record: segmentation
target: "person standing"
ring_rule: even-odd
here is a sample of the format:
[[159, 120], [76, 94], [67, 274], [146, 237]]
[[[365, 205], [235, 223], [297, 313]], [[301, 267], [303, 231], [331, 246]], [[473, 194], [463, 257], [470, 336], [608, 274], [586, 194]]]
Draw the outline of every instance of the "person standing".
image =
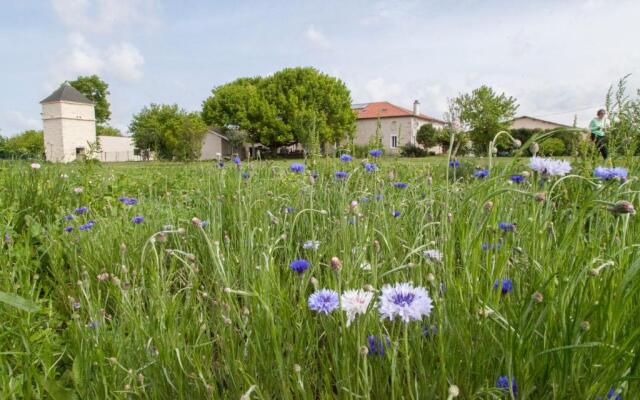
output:
[[606, 146], [605, 131], [604, 132], [606, 110], [601, 109], [597, 111], [597, 116], [591, 120], [589, 125], [589, 129], [591, 133], [591, 140], [595, 143], [599, 150], [602, 157], [606, 160], [608, 156], [608, 151]]

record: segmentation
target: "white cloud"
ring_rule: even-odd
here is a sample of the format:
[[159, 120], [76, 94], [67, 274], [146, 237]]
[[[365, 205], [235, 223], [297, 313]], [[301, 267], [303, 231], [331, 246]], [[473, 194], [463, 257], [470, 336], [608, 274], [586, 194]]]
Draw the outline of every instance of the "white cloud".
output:
[[127, 42], [111, 45], [104, 49], [94, 46], [80, 33], [74, 33], [69, 36], [66, 48], [58, 53], [57, 60], [51, 68], [51, 79], [46, 89], [56, 88], [62, 81], [75, 79], [79, 75], [87, 75], [94, 74], [112, 76], [123, 81], [130, 82], [140, 80], [143, 74], [142, 69], [144, 58], [138, 49], [132, 44]]
[[11, 110], [4, 113], [4, 118], [6, 126], [7, 131], [0, 132], [4, 136], [12, 136], [25, 130], [32, 129], [42, 129], [42, 124], [40, 120], [32, 117], [27, 117], [22, 113], [15, 110]]
[[51, 0], [52, 6], [58, 18], [69, 28], [74, 31], [101, 33], [110, 33], [120, 26], [134, 24], [138, 26], [154, 26], [156, 22], [154, 10], [156, 6], [154, 0]]
[[106, 64], [111, 71], [122, 80], [130, 82], [139, 80], [142, 76], [141, 68], [144, 63], [144, 58], [138, 49], [130, 43], [125, 42], [118, 45], [114, 45], [109, 47], [106, 52]]
[[382, 78], [376, 78], [366, 82], [364, 89], [368, 97], [373, 101], [384, 101], [389, 100], [393, 101], [402, 95], [403, 91], [401, 85], [393, 83], [388, 83]]
[[307, 39], [314, 45], [320, 48], [325, 49], [330, 48], [330, 44], [328, 40], [322, 32], [317, 29], [312, 25], [307, 28], [305, 35]]

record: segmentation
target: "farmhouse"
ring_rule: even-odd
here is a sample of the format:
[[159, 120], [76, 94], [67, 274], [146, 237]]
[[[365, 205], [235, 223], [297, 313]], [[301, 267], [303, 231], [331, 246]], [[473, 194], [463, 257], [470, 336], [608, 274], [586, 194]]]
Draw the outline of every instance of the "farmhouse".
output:
[[417, 145], [416, 136], [418, 129], [425, 124], [431, 124], [438, 128], [442, 128], [446, 122], [420, 113], [420, 104], [417, 99], [413, 105], [413, 111], [387, 102], [378, 102], [353, 104], [352, 109], [357, 113], [355, 143], [359, 145], [366, 145], [375, 135], [379, 128], [384, 147], [387, 154], [397, 154], [402, 146], [408, 144]]
[[528, 116], [520, 116], [510, 121], [510, 129], [538, 129], [545, 130], [550, 129], [567, 128], [571, 128], [571, 126], [566, 125], [550, 121], [540, 119]]
[[[96, 136], [96, 127], [94, 103], [66, 81], [50, 95], [41, 101], [46, 160], [56, 162], [69, 162], [91, 156], [104, 162], [131, 161], [138, 161], [143, 159], [142, 155], [136, 150], [132, 137], [102, 136]], [[200, 160], [211, 160], [230, 154], [230, 147], [227, 138], [214, 130], [211, 130], [204, 135], [202, 146]]]

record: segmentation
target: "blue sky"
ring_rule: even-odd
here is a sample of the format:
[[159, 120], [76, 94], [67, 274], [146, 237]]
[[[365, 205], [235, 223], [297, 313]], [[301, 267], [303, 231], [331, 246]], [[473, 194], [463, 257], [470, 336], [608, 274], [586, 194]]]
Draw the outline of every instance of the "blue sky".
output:
[[519, 113], [570, 124], [577, 112], [579, 124], [585, 126], [597, 107], [602, 106], [607, 88], [620, 77], [632, 72], [631, 87], [640, 88], [640, 53], [637, 49], [637, 39], [640, 35], [640, 1], [624, 0], [526, 1], [510, 0], [392, 1], [280, 1], [44, 0], [4, 2], [0, 22], [0, 82], [4, 91], [0, 99], [0, 134], [9, 136], [28, 128], [41, 129], [39, 101], [65, 80], [71, 80], [79, 75], [97, 73], [110, 84], [113, 125], [125, 131], [132, 115], [149, 103], [176, 103], [189, 110], [197, 110], [212, 88], [241, 76], [266, 75], [289, 66], [312, 66], [343, 79], [351, 91], [354, 102], [387, 100], [409, 108], [415, 98], [420, 100], [423, 112], [441, 118], [448, 98], [486, 84], [517, 98], [520, 105]]

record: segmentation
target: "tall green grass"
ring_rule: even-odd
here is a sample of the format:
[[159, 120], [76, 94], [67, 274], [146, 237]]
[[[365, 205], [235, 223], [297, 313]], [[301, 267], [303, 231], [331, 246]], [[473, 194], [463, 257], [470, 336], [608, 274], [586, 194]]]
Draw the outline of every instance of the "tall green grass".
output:
[[[292, 174], [284, 162], [265, 162], [218, 168], [215, 164], [45, 165], [38, 171], [19, 161], [0, 165], [0, 232], [11, 237], [0, 249], [0, 307], [0, 390], [3, 398], [142, 398], [347, 399], [448, 399], [451, 385], [459, 387], [459, 398], [501, 399], [513, 396], [495, 387], [499, 376], [516, 378], [521, 399], [587, 399], [605, 396], [612, 387], [628, 399], [639, 397], [638, 346], [640, 338], [640, 268], [638, 223], [634, 215], [613, 215], [602, 202], [629, 201], [638, 205], [638, 181], [600, 183], [591, 178], [591, 166], [575, 164], [573, 173], [583, 177], [552, 178], [542, 186], [534, 175], [523, 186], [508, 183], [509, 175], [526, 169], [526, 160], [496, 164], [487, 179], [477, 180], [470, 173], [477, 160], [463, 160], [461, 169], [448, 173], [446, 164], [380, 162], [377, 173], [366, 173], [358, 162], [344, 164], [334, 159], [308, 163], [305, 175]], [[432, 315], [421, 322], [381, 321], [374, 305], [347, 328], [344, 312], [320, 315], [308, 310], [307, 301], [315, 286], [340, 290], [407, 281], [427, 287], [435, 303]], [[389, 339], [384, 356], [366, 354], [368, 335]], [[295, 258], [307, 258], [313, 266], [301, 276], [288, 268]], [[492, 284], [503, 277], [513, 280], [514, 291], [503, 296]], [[442, 263], [427, 261], [422, 252], [433, 248], [443, 253]], [[82, 205], [91, 211], [67, 223], [63, 217]], [[517, 223], [516, 233], [502, 232], [497, 225], [500, 221]], [[301, 248], [308, 239], [321, 241], [318, 251]], [[332, 174], [339, 169], [350, 172], [349, 178], [338, 182]], [[124, 206], [118, 196], [136, 197], [138, 205]], [[333, 256], [343, 261], [341, 271], [329, 267]], [[95, 220], [92, 230], [78, 231], [78, 225]], [[409, 183], [407, 190], [392, 187], [395, 180]], [[209, 223], [205, 228], [191, 223], [194, 216]], [[130, 222], [134, 215], [145, 216], [141, 225]], [[546, 202], [535, 201], [535, 193], [546, 193]], [[312, 169], [320, 175], [314, 184], [308, 176]], [[63, 230], [68, 224], [77, 228], [69, 234]], [[349, 206], [354, 199], [360, 203], [354, 211]]]

